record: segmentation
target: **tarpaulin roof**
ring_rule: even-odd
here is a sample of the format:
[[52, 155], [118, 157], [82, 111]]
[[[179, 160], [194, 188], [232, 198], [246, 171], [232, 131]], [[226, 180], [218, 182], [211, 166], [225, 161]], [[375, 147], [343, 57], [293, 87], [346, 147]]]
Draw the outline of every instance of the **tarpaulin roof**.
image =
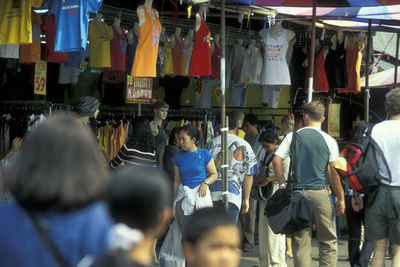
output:
[[[384, 6], [391, 5], [400, 4], [400, 0], [317, 0], [317, 6], [322, 7], [363, 7]], [[279, 6], [302, 7], [313, 7], [313, 0], [234, 0], [235, 2], [239, 2], [245, 4], [250, 4], [260, 6]]]
[[[381, 72], [370, 75], [369, 76], [369, 87], [392, 87], [394, 83], [394, 72], [395, 68], [392, 68]], [[398, 67], [397, 78], [397, 84], [399, 84], [400, 82], [400, 67]], [[365, 77], [361, 77], [361, 86], [365, 88]]]

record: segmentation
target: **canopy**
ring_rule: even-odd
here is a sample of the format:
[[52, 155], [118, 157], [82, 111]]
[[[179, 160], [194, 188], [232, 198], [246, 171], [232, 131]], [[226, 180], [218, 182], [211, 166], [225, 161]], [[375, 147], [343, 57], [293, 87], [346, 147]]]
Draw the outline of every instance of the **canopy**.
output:
[[[400, 4], [400, 0], [317, 0], [317, 6], [322, 7], [366, 7], [383, 6]], [[313, 0], [234, 0], [235, 2], [239, 2], [245, 4], [252, 4], [258, 6], [279, 6], [302, 7], [313, 7]]]
[[[395, 68], [391, 68], [391, 69], [386, 70], [375, 74], [369, 75], [369, 87], [383, 87], [392, 88], [394, 83], [394, 72]], [[399, 84], [400, 80], [400, 67], [398, 67], [397, 78], [397, 84]], [[361, 86], [365, 88], [365, 77], [361, 77]]]

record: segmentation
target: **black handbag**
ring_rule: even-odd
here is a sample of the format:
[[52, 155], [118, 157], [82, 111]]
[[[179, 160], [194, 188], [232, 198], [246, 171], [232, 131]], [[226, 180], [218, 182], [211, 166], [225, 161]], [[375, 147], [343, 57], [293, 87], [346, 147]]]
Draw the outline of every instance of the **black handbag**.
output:
[[312, 222], [312, 216], [314, 208], [314, 204], [303, 196], [300, 192], [292, 191], [291, 188], [292, 179], [295, 179], [295, 167], [296, 141], [296, 133], [294, 130], [290, 149], [291, 151], [291, 159], [288, 179], [286, 188], [277, 190], [268, 201], [265, 208], [265, 214], [267, 217], [268, 222], [272, 230], [276, 234], [290, 234], [302, 230], [311, 226]]
[[[273, 195], [274, 185], [272, 181], [265, 186], [263, 187], [258, 187], [258, 193], [260, 200], [267, 200]], [[265, 163], [266, 157], [268, 156], [267, 152], [263, 160], [263, 165], [264, 166], [260, 167], [260, 174], [262, 169], [265, 173], [265, 178], [269, 177], [269, 175], [268, 168], [272, 161], [273, 157], [272, 155], [269, 160]]]

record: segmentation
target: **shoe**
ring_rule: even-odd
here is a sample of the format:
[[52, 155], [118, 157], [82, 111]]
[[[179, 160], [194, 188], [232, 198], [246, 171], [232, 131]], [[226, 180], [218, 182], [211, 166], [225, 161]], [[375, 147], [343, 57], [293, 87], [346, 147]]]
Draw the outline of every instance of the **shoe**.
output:
[[253, 248], [250, 244], [244, 244], [243, 247], [243, 252], [252, 252]]

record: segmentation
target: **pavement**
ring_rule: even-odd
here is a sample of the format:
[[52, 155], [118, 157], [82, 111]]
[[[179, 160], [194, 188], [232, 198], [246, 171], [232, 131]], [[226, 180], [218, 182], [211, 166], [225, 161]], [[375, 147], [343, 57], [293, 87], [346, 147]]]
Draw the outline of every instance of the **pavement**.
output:
[[[248, 267], [259, 266], [258, 255], [259, 257], [259, 248], [256, 240], [256, 246], [252, 252], [242, 252], [241, 262], [240, 263], [240, 267]], [[346, 235], [343, 238], [339, 240], [338, 244], [339, 248], [339, 256], [338, 260], [337, 267], [345, 267], [343, 266], [349, 267], [350, 265], [348, 260], [347, 243]], [[318, 242], [314, 237], [312, 240], [312, 250], [313, 254], [312, 267], [319, 267], [318, 260]], [[286, 262], [288, 267], [294, 267], [293, 259], [286, 257]], [[386, 260], [386, 266], [391, 266], [391, 260]], [[308, 267], [307, 265], [303, 267]]]

